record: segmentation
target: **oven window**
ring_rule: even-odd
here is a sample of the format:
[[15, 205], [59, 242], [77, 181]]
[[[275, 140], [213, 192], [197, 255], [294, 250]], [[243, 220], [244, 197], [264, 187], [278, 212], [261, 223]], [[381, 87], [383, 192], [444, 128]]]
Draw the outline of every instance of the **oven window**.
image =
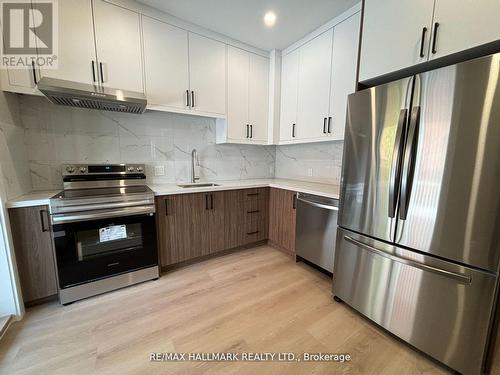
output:
[[143, 249], [143, 240], [142, 227], [141, 223], [111, 225], [100, 228], [77, 231], [75, 233], [76, 248], [78, 261], [85, 261], [100, 257], [121, 253], [139, 250]]

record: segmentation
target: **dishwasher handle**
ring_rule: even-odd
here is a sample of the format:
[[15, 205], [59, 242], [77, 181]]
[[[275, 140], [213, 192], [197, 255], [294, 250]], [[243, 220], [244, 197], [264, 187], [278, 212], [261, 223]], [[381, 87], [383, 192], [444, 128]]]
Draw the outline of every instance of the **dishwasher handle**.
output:
[[339, 209], [338, 207], [320, 203], [304, 199], [300, 197], [295, 198], [299, 201], [312, 206], [325, 209], [336, 211], [340, 210]]

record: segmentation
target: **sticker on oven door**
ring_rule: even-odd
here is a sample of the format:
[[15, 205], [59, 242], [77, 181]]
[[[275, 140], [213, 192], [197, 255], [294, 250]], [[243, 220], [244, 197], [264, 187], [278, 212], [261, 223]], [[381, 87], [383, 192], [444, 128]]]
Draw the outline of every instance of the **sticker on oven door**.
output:
[[99, 236], [100, 242], [105, 242], [127, 238], [127, 236], [126, 225], [117, 225], [115, 226], [111, 226], [99, 229]]

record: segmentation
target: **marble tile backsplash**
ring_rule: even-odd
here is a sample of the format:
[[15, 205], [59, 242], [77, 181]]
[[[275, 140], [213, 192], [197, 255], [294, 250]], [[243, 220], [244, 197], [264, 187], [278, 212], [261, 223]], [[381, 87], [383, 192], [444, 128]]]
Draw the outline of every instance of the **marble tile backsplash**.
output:
[[276, 146], [276, 152], [275, 177], [302, 180], [321, 183], [335, 184], [338, 185], [340, 181], [343, 151], [343, 141], [336, 141], [332, 142], [326, 142]]
[[27, 152], [24, 140], [24, 128], [21, 121], [18, 95], [12, 93], [0, 92], [0, 196], [6, 199], [10, 199], [31, 191], [31, 182], [29, 173]]
[[[215, 120], [202, 117], [149, 111], [142, 115], [135, 115], [101, 111], [78, 109], [53, 105], [44, 98], [31, 96], [20, 96], [21, 118], [24, 128], [29, 170], [33, 190], [38, 190], [58, 188], [62, 187], [61, 165], [65, 163], [146, 163], [149, 181], [155, 183], [166, 183], [189, 180], [191, 171], [191, 152], [194, 147], [199, 152], [201, 178], [205, 180], [221, 180], [275, 177], [275, 146], [229, 145], [215, 145]], [[154, 176], [155, 166], [164, 166], [165, 176]]]

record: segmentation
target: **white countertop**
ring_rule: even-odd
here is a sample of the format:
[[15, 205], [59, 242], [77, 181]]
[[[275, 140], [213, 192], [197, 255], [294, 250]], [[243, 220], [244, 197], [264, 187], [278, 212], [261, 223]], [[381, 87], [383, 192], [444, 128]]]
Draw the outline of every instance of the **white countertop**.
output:
[[14, 208], [29, 207], [45, 205], [49, 205], [49, 199], [54, 196], [62, 190], [50, 190], [48, 191], [38, 191], [32, 192], [10, 200], [6, 202], [7, 208]]
[[[265, 187], [271, 187], [311, 194], [337, 199], [339, 198], [339, 185], [323, 184], [296, 180], [280, 179], [249, 179], [247, 180], [213, 181], [220, 186], [197, 188], [182, 188], [175, 184], [147, 184], [157, 196], [190, 193], [228, 190], [252, 188]], [[7, 202], [7, 208], [12, 208], [29, 207], [49, 204], [49, 199], [58, 193], [61, 190], [51, 190], [49, 191], [39, 191], [20, 196]]]

